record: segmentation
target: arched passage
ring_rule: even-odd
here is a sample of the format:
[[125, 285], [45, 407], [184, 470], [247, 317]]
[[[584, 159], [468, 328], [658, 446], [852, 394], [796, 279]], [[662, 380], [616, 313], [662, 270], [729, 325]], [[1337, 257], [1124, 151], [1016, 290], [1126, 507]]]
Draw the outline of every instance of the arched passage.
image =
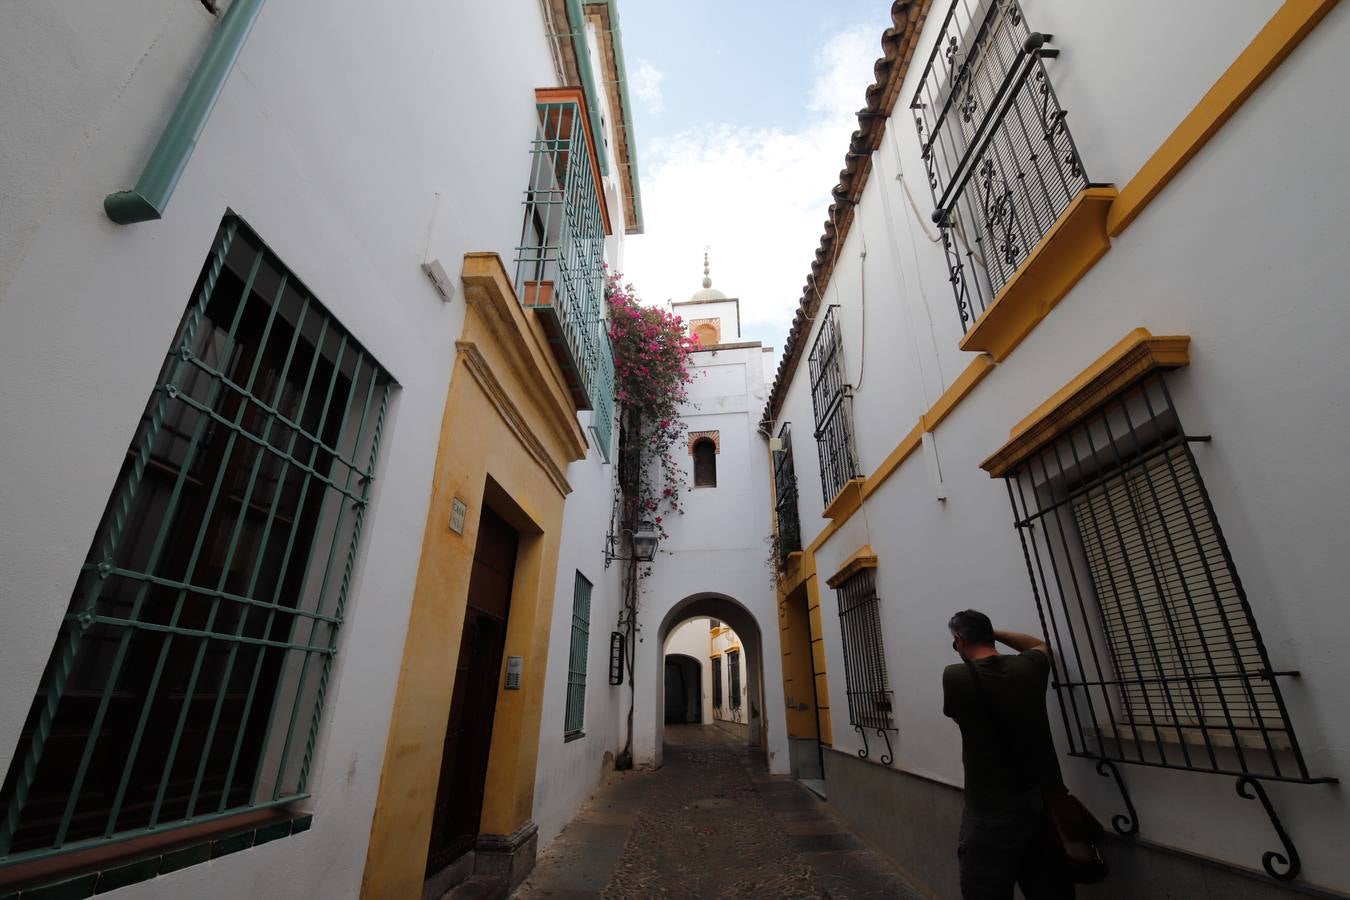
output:
[[664, 659], [664, 722], [668, 724], [703, 724], [702, 707], [702, 661], [682, 653], [666, 653]]
[[[660, 623], [656, 637], [657, 652], [654, 668], [655, 710], [665, 710], [666, 682], [666, 672], [664, 648], [670, 635], [678, 626], [691, 619], [705, 617], [725, 622], [740, 636], [745, 656], [747, 678], [745, 718], [747, 726], [747, 742], [752, 748], [765, 749], [768, 743], [768, 730], [764, 697], [764, 633], [753, 613], [738, 601], [725, 595], [706, 593], [689, 596], [672, 606]], [[652, 723], [655, 728], [651, 748], [651, 757], [655, 765], [660, 766], [664, 734], [665, 715], [655, 715]]]

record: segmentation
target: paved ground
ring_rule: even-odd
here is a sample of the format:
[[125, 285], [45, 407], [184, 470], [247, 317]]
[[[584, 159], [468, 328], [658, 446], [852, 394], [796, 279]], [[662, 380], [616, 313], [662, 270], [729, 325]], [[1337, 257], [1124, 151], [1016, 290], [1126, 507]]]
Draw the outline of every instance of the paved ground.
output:
[[523, 900], [565, 900], [637, 898], [857, 898], [897, 900], [926, 897], [833, 818], [826, 805], [790, 778], [767, 775], [763, 762], [715, 726], [667, 726], [663, 768], [655, 772], [618, 773], [608, 781], [540, 858], [533, 873], [514, 896]]

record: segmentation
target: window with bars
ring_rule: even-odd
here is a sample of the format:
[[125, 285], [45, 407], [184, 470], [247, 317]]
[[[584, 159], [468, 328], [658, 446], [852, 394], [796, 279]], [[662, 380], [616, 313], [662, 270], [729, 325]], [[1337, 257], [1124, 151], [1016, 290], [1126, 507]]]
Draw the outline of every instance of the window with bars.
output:
[[863, 568], [839, 585], [837, 591], [843, 651], [847, 700], [851, 725], [857, 730], [868, 729], [881, 732], [894, 729], [892, 714], [892, 697], [885, 658], [875, 568]]
[[605, 213], [581, 99], [554, 91], [537, 103], [538, 125], [531, 152], [531, 168], [520, 241], [517, 250], [516, 289], [524, 305], [538, 310], [577, 408], [594, 410], [591, 427], [604, 460], [609, 461], [614, 420], [615, 371], [607, 326], [604, 275]]
[[824, 501], [827, 506], [850, 479], [858, 476], [858, 466], [854, 444], [850, 388], [845, 375], [837, 305], [832, 305], [827, 310], [809, 356], [809, 369], [815, 425], [815, 437], [818, 445], [820, 472]]
[[712, 685], [713, 692], [712, 697], [712, 704], [714, 708], [720, 710], [723, 706], [723, 680], [722, 661], [721, 657], [711, 657]]
[[106, 507], [0, 795], [0, 864], [45, 857], [305, 799], [341, 622], [346, 611], [392, 383], [390, 377], [241, 221], [231, 216], [223, 222], [168, 353]]
[[726, 654], [728, 673], [728, 705], [731, 710], [741, 710], [741, 683], [740, 650], [729, 650]]
[[580, 737], [583, 732], [586, 683], [586, 675], [589, 646], [589, 623], [592, 587], [592, 583], [578, 571], [575, 576], [565, 711], [565, 737]]
[[911, 104], [921, 147], [963, 330], [973, 325], [1079, 192], [1090, 185], [1043, 63], [1059, 53], [1046, 46], [1051, 36], [1031, 31], [1017, 0], [952, 0]]
[[1283, 700], [1279, 679], [1296, 673], [1274, 670], [1192, 451], [1193, 442], [1209, 440], [1185, 434], [1163, 374], [1154, 371], [1021, 461], [1005, 475], [1038, 606], [1056, 659], [1055, 683], [1073, 755], [1123, 762], [1295, 781], [1312, 781]]
[[779, 564], [791, 553], [802, 549], [800, 522], [797, 501], [797, 486], [791, 444], [790, 423], [784, 423], [779, 432], [779, 448], [773, 455], [775, 498]]

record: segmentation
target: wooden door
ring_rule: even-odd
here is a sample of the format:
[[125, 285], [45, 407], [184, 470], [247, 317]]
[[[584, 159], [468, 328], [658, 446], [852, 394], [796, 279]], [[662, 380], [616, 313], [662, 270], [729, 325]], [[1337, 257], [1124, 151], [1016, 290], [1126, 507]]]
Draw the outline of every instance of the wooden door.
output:
[[446, 731], [426, 871], [430, 877], [473, 847], [479, 827], [505, 637], [519, 535], [504, 521], [485, 506], [482, 512], [470, 580], [464, 627], [458, 652], [450, 712]]

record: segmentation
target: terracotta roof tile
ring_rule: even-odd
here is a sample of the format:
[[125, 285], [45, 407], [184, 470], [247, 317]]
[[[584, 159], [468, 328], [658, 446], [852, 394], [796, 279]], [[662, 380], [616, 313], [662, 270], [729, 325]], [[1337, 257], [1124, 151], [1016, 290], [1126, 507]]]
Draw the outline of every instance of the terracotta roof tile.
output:
[[883, 33], [881, 40], [883, 55], [874, 64], [874, 81], [865, 91], [865, 107], [858, 112], [859, 129], [853, 132], [838, 181], [832, 192], [833, 202], [829, 208], [824, 230], [792, 324], [765, 411], [764, 422], [769, 424], [778, 416], [784, 395], [804, 350], [804, 343], [831, 276], [838, 251], [846, 239], [852, 224], [854, 207], [860, 198], [871, 172], [871, 154], [879, 147], [933, 0], [894, 0], [891, 7], [892, 26]]

